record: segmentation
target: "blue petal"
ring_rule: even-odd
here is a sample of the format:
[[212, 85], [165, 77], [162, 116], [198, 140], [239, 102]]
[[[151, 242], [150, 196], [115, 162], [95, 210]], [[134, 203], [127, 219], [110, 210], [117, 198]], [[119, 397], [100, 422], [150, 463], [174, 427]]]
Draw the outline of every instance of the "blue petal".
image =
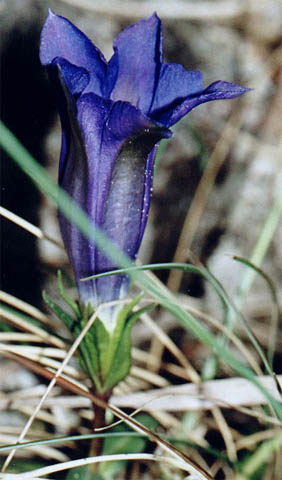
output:
[[151, 135], [156, 134], [164, 138], [170, 138], [172, 134], [171, 131], [162, 125], [152, 121], [149, 117], [145, 116], [141, 111], [127, 102], [117, 101], [112, 104], [111, 114], [108, 119], [107, 123], [107, 127], [115, 138], [124, 139], [145, 134]]
[[[142, 215], [143, 195], [146, 176], [146, 164], [147, 158], [156, 143], [162, 138], [167, 138], [171, 135], [170, 131], [153, 123], [150, 119], [146, 117], [137, 109], [128, 103], [124, 102], [113, 103], [91, 94], [81, 96], [77, 103], [78, 111], [78, 119], [84, 136], [89, 168], [93, 181], [89, 187], [89, 192], [93, 197], [88, 204], [88, 212], [97, 225], [101, 226], [108, 235], [114, 240], [118, 238], [119, 246], [133, 258], [138, 248], [132, 238], [133, 234], [128, 228], [122, 229], [123, 222], [130, 223], [133, 229], [139, 231], [140, 222], [132, 219], [137, 214], [139, 221]], [[121, 233], [128, 237], [126, 241], [122, 236]], [[125, 244], [129, 243], [124, 249], [121, 243]], [[94, 204], [95, 198], [95, 210], [90, 206]], [[104, 112], [103, 117], [100, 112]], [[130, 211], [134, 208], [134, 213]]]
[[157, 143], [152, 150], [149, 155], [147, 159], [145, 175], [145, 181], [144, 196], [141, 217], [139, 236], [137, 240], [137, 245], [140, 245], [143, 237], [148, 218], [149, 211], [152, 193], [154, 166], [155, 159], [158, 149], [159, 143]]
[[203, 91], [197, 94], [189, 96], [176, 105], [173, 105], [166, 110], [156, 112], [150, 116], [168, 128], [177, 122], [190, 111], [197, 106], [203, 103], [215, 100], [222, 100], [235, 98], [243, 94], [251, 89], [240, 86], [232, 83], [222, 81], [218, 81], [213, 83]]
[[[87, 156], [84, 144], [84, 139], [77, 118], [77, 109], [72, 96], [66, 87], [59, 71], [59, 78], [61, 81], [65, 104], [61, 98], [60, 105], [60, 114], [62, 126], [62, 141], [59, 174], [59, 183], [61, 187], [67, 191], [74, 201], [87, 213], [88, 189], [88, 185], [87, 181], [89, 173]], [[88, 239], [83, 237], [75, 225], [69, 222], [59, 211], [59, 217], [60, 227], [64, 243], [74, 270], [76, 282], [79, 289], [81, 276], [94, 271], [94, 257], [88, 254], [92, 247]], [[86, 284], [83, 287], [83, 295], [89, 298], [89, 296], [95, 304], [97, 297], [95, 286]]]
[[47, 67], [50, 78], [55, 87], [62, 126], [62, 141], [59, 168], [59, 183], [63, 174], [68, 151], [68, 146], [70, 143], [70, 136], [72, 129], [71, 123], [73, 123], [76, 113], [75, 99], [78, 97], [88, 84], [89, 80], [89, 73], [83, 68], [77, 67], [69, 63], [65, 60], [61, 58], [55, 58], [51, 64]]
[[114, 48], [115, 52], [109, 63], [108, 77], [105, 94], [115, 101], [120, 100], [127, 101], [136, 106], [146, 115], [149, 111], [152, 103], [161, 65], [161, 22], [155, 13], [152, 16], [128, 27], [117, 36], [114, 43]]
[[[60, 71], [63, 80], [66, 86], [71, 94], [74, 98], [79, 96], [85, 89], [89, 83], [90, 77], [89, 73], [84, 68], [78, 67], [69, 63], [69, 62], [62, 58], [55, 58], [51, 64], [48, 68], [51, 69], [56, 66]], [[56, 76], [57, 72], [54, 72]]]
[[186, 71], [183, 66], [178, 64], [168, 63], [162, 65], [161, 68], [160, 75], [153, 102], [151, 109], [151, 115], [156, 115], [156, 113], [165, 110], [182, 101], [188, 96], [195, 95], [202, 92], [203, 88], [203, 81], [202, 74], [198, 71]]
[[55, 14], [49, 9], [49, 14], [42, 30], [40, 46], [40, 59], [43, 65], [50, 65], [57, 56], [63, 58], [75, 66], [82, 67], [88, 71], [90, 75], [90, 81], [87, 87], [86, 91], [101, 94], [106, 72], [107, 63], [102, 54], [82, 32], [69, 21], [65, 18]]
[[[143, 236], [148, 214], [148, 182], [151, 186], [152, 177], [148, 175], [148, 163], [150, 168], [156, 153], [155, 145], [160, 139], [160, 135], [150, 135], [146, 134], [126, 141], [123, 146], [116, 159], [112, 172], [110, 186], [104, 207], [104, 212], [101, 228], [113, 242], [133, 260], [135, 259]], [[125, 276], [116, 277], [111, 279], [111, 291], [109, 288], [110, 282], [106, 282], [106, 278], [98, 284], [98, 297], [104, 301], [109, 301], [117, 298], [121, 298], [122, 293], [120, 289], [128, 284]], [[99, 250], [97, 253], [96, 270], [101, 271], [108, 271], [118, 267], [113, 261], [109, 259]]]
[[[144, 212], [148, 207], [146, 180], [147, 162], [149, 157], [151, 170], [152, 157], [150, 153], [161, 138], [171, 136], [169, 131], [155, 124], [132, 105], [124, 102], [113, 103], [93, 94], [83, 94], [76, 102], [76, 111], [68, 108], [70, 118], [69, 131], [65, 131], [65, 136], [68, 140], [64, 150], [64, 166], [60, 179], [60, 184], [88, 215], [92, 222], [100, 228], [124, 251], [133, 259], [139, 247], [145, 226]], [[128, 289], [128, 278], [121, 276], [84, 282], [78, 279], [97, 273], [113, 269], [117, 266], [84, 237], [77, 228], [60, 215], [60, 222], [63, 238], [74, 269], [82, 303], [90, 301], [94, 304], [118, 298]]]

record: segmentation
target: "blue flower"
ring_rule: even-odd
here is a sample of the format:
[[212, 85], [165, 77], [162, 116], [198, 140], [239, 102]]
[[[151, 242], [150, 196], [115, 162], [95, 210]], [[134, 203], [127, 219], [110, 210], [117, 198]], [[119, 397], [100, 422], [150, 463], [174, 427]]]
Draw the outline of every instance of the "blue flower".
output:
[[[128, 27], [117, 36], [114, 42], [114, 54], [108, 63], [95, 45], [68, 20], [50, 11], [42, 31], [40, 50], [40, 60], [48, 69], [50, 76], [56, 87], [58, 103], [62, 126], [62, 143], [59, 170], [59, 184], [88, 215], [94, 225], [98, 226], [114, 243], [132, 259], [136, 257], [144, 232], [148, 215], [155, 155], [160, 140], [172, 136], [169, 128], [199, 104], [213, 100], [230, 99], [241, 95], [249, 89], [228, 82], [218, 81], [205, 88], [200, 71], [186, 71], [181, 65], [162, 62], [162, 40], [161, 23], [156, 14]], [[114, 269], [116, 265], [104, 255], [102, 251], [81, 234], [77, 227], [59, 214], [61, 233], [75, 274], [81, 305], [97, 305], [103, 302], [122, 298], [128, 290], [128, 278], [123, 275], [107, 277], [80, 283], [81, 278]]]

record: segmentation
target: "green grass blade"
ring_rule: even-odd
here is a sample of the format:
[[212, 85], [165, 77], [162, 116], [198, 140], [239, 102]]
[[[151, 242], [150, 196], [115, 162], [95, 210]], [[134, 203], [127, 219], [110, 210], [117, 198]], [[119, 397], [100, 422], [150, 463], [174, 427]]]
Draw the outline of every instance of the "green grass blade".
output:
[[[259, 267], [266, 253], [275, 232], [281, 220], [282, 214], [282, 188], [277, 198], [267, 217], [263, 226], [259, 237], [254, 248], [250, 259], [250, 263]], [[255, 277], [256, 273], [254, 269], [247, 270], [240, 283], [240, 286], [237, 301], [243, 297], [247, 293], [251, 286]]]
[[269, 340], [268, 353], [268, 357], [270, 365], [272, 365], [277, 340], [278, 336], [278, 329], [280, 309], [279, 304], [276, 287], [271, 279], [262, 269], [255, 265], [249, 260], [239, 256], [232, 257], [237, 261], [238, 261], [244, 264], [255, 271], [259, 275], [263, 278], [268, 287], [272, 298], [274, 309], [273, 309], [271, 325], [271, 332]]

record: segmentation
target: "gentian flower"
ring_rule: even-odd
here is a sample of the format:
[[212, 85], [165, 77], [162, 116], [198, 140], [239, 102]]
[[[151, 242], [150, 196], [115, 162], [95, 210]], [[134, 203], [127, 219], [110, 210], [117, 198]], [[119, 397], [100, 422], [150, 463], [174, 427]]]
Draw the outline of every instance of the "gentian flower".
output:
[[[59, 170], [59, 183], [88, 215], [92, 223], [97, 226], [123, 251], [132, 259], [136, 257], [144, 232], [149, 210], [154, 160], [160, 140], [172, 136], [169, 128], [199, 104], [209, 101], [236, 98], [248, 90], [238, 85], [218, 80], [204, 89], [202, 75], [199, 71], [186, 71], [181, 65], [162, 62], [162, 38], [161, 23], [156, 14], [128, 27], [117, 36], [114, 42], [114, 54], [108, 63], [97, 47], [78, 29], [66, 19], [50, 11], [41, 35], [40, 56], [42, 64], [46, 66], [56, 88], [62, 128], [62, 143]], [[125, 275], [112, 276], [81, 283], [80, 278], [115, 269], [116, 265], [99, 249], [80, 233], [77, 227], [59, 214], [60, 226], [64, 243], [74, 270], [81, 305], [86, 307], [89, 303], [94, 307], [103, 302], [122, 298], [128, 290], [128, 279]]]

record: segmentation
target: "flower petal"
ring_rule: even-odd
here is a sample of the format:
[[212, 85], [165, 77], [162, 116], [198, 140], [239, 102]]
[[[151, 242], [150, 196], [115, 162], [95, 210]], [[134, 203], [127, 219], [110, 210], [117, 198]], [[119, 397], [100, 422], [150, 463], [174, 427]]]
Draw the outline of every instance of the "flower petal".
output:
[[57, 57], [63, 58], [75, 66], [82, 67], [88, 71], [90, 75], [90, 81], [85, 92], [93, 92], [97, 94], [101, 94], [107, 67], [107, 63], [99, 49], [93, 45], [91, 41], [81, 31], [65, 18], [55, 14], [49, 9], [49, 14], [42, 30], [40, 48], [40, 59], [43, 65], [49, 65]]
[[[151, 186], [151, 176], [147, 177], [147, 165], [152, 162], [155, 156], [156, 150], [154, 146], [160, 139], [160, 135], [150, 135], [146, 134], [126, 141], [117, 157], [112, 173], [110, 186], [104, 207], [104, 212], [101, 228], [117, 246], [134, 261], [142, 239], [147, 219], [148, 208], [145, 201], [147, 194], [147, 182], [149, 181]], [[97, 285], [99, 298], [105, 301], [109, 301], [119, 297], [121, 299], [126, 292], [128, 284], [127, 276], [114, 276], [109, 283], [104, 279]], [[117, 266], [112, 260], [107, 258], [100, 249], [97, 253], [95, 271], [107, 271], [115, 269]]]
[[195, 95], [202, 92], [203, 88], [203, 81], [202, 74], [198, 71], [186, 71], [182, 65], [170, 63], [162, 64], [158, 83], [150, 115], [154, 115], [158, 112], [171, 108], [175, 103], [179, 104], [179, 102], [184, 100], [187, 96]]
[[161, 22], [155, 13], [152, 16], [128, 27], [117, 36], [114, 43], [114, 48], [115, 52], [109, 63], [109, 70], [105, 93], [114, 101], [120, 100], [127, 101], [136, 106], [145, 114], [149, 112], [152, 102], [161, 64], [161, 44], [162, 40], [161, 29]]
[[[59, 109], [62, 126], [62, 141], [59, 174], [59, 184], [83, 210], [87, 212], [88, 188], [88, 162], [82, 134], [77, 118], [77, 110], [74, 97], [66, 85], [66, 80], [64, 76], [65, 71], [59, 61], [52, 66], [55, 79], [59, 98]], [[87, 238], [84, 238], [75, 225], [69, 222], [59, 210], [59, 219], [61, 232], [65, 246], [74, 270], [76, 282], [79, 288], [80, 284], [81, 272], [94, 272], [94, 258], [86, 253], [93, 248]], [[83, 295], [87, 298], [93, 298], [94, 303], [97, 297], [95, 285], [89, 285], [86, 283], [83, 287]]]
[[[102, 98], [94, 94], [83, 94], [76, 102], [76, 110], [72, 107], [72, 103], [68, 101], [68, 115], [70, 119], [68, 126], [64, 130], [66, 140], [64, 150], [64, 165], [60, 177], [60, 184], [88, 215], [92, 222], [104, 231], [114, 243], [134, 259], [141, 241], [140, 228], [145, 229], [142, 213], [145, 193], [146, 167], [148, 158], [154, 146], [161, 138], [170, 136], [171, 132], [153, 123], [133, 106], [125, 102], [113, 102]], [[95, 304], [105, 301], [119, 298], [128, 289], [128, 279], [124, 276], [82, 282], [78, 280], [93, 274], [113, 269], [117, 266], [86, 239], [82, 235], [75, 225], [71, 224], [60, 214], [60, 222], [63, 238], [74, 269], [82, 303], [86, 303], [90, 300]]]
[[252, 89], [243, 87], [239, 85], [228, 82], [221, 81], [217, 81], [208, 86], [205, 90], [194, 95], [189, 96], [177, 105], [173, 105], [172, 108], [154, 113], [154, 114], [150, 116], [160, 123], [168, 127], [172, 126], [190, 111], [197, 106], [203, 103], [215, 100], [231, 99], [239, 96]]
[[[166, 138], [170, 136], [171, 132], [167, 129], [154, 124], [150, 119], [146, 117], [137, 109], [128, 103], [124, 102], [114, 102], [104, 99], [93, 94], [85, 94], [80, 97], [77, 103], [78, 113], [78, 118], [84, 138], [88, 161], [88, 165], [93, 181], [89, 187], [90, 192], [94, 192], [92, 197], [96, 199], [94, 212], [93, 207], [93, 201], [89, 207], [88, 212], [97, 225], [101, 226], [103, 217], [104, 207], [109, 191], [112, 178], [112, 172], [121, 148], [127, 140], [132, 141], [133, 138], [143, 136], [143, 150], [147, 152], [147, 145], [145, 139]], [[148, 140], [151, 150], [155, 144]], [[123, 184], [128, 180], [123, 179]]]
[[[161, 23], [156, 14], [129, 27], [118, 36], [114, 43], [114, 53], [108, 65], [101, 53], [82, 32], [66, 19], [50, 12], [41, 34], [40, 56], [41, 62], [48, 67], [49, 74], [55, 83], [63, 132], [59, 173], [59, 184], [87, 214], [93, 225], [98, 227], [124, 252], [133, 260], [140, 245], [148, 217], [155, 155], [160, 140], [172, 134], [168, 128], [199, 104], [213, 100], [237, 97], [249, 90], [234, 84], [219, 81], [212, 84], [204, 90], [201, 73], [197, 71], [187, 71], [179, 64], [162, 64], [162, 42]], [[81, 278], [115, 269], [116, 262], [108, 258], [104, 251], [82, 235], [76, 225], [71, 223], [59, 212], [60, 225], [63, 238], [74, 272], [82, 306], [90, 303], [95, 306], [103, 302], [122, 298], [128, 291], [129, 279], [126, 275], [119, 275], [81, 282]], [[117, 310], [110, 308], [102, 315], [107, 325], [114, 326]]]
[[[69, 91], [73, 97], [78, 97], [85, 89], [89, 82], [90, 76], [86, 69], [76, 66], [70, 63], [62, 58], [55, 58], [52, 62], [48, 67], [49, 71], [53, 70], [53, 75], [56, 75], [58, 74], [58, 71], [52, 67], [58, 67], [60, 71], [61, 77]], [[56, 79], [53, 77], [56, 84]], [[52, 77], [52, 72], [50, 76]]]
[[[94, 183], [88, 188], [93, 194], [93, 198], [97, 199], [94, 212], [90, 205], [88, 211], [98, 226], [107, 224], [107, 234], [114, 225], [124, 220], [124, 216], [117, 214], [120, 207], [125, 209], [125, 214], [129, 216], [127, 212], [128, 207], [127, 202], [134, 204], [136, 200], [137, 191], [133, 184], [140, 184], [144, 190], [146, 160], [154, 145], [162, 138], [167, 138], [172, 135], [169, 130], [159, 126], [146, 117], [136, 108], [126, 102], [112, 102], [90, 94], [81, 96], [77, 103], [78, 111], [78, 118], [84, 137], [89, 167]], [[111, 206], [107, 215], [104, 211], [106, 203]], [[117, 211], [113, 219], [108, 221], [115, 209]], [[133, 258], [135, 253], [134, 248], [130, 254]]]
[[140, 245], [143, 237], [148, 218], [151, 198], [152, 194], [153, 186], [152, 188], [153, 182], [153, 178], [155, 159], [158, 149], [159, 143], [157, 143], [152, 150], [149, 155], [147, 159], [145, 175], [145, 184], [144, 195], [140, 227], [139, 236], [137, 240], [137, 244]]
[[[50, 79], [55, 87], [57, 99], [62, 126], [62, 141], [59, 168], [59, 183], [65, 167], [65, 161], [67, 157], [68, 146], [71, 142], [70, 136], [72, 129], [70, 123], [74, 121], [76, 113], [75, 99], [80, 95], [87, 85], [89, 81], [89, 73], [84, 68], [76, 67], [65, 60], [61, 58], [55, 58], [51, 64], [47, 66]], [[81, 139], [80, 143], [83, 143]]]

